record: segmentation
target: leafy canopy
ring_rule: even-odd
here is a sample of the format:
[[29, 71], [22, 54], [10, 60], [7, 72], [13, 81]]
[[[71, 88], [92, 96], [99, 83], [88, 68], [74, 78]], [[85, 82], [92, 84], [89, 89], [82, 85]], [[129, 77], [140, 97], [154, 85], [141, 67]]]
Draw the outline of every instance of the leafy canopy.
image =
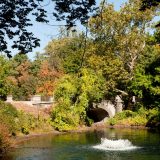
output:
[[[30, 18], [34, 16], [36, 21], [39, 22], [43, 22], [47, 23], [48, 22], [47, 17], [47, 11], [44, 4], [47, 2], [44, 0], [10, 0], [1, 0], [0, 3], [0, 52], [5, 52], [9, 58], [10, 56], [11, 58], [11, 52], [8, 46], [8, 42], [6, 38], [10, 40], [12, 43], [11, 47], [14, 48], [12, 49], [17, 48], [20, 52], [24, 54], [32, 51], [32, 49], [40, 45], [39, 41], [41, 41], [36, 37], [35, 37], [33, 33], [29, 31], [27, 27], [33, 25], [33, 23]], [[71, 0], [73, 1], [55, 0], [51, 0], [53, 1], [49, 1], [49, 3], [53, 2], [55, 4], [55, 8], [53, 10], [53, 16], [54, 16], [59, 20], [66, 20], [66, 21], [68, 28], [72, 27], [76, 20], [80, 20], [82, 23], [86, 22], [89, 17], [89, 12], [92, 12], [92, 6], [96, 5], [95, 4], [95, 0], [85, 0], [79, 1]]]

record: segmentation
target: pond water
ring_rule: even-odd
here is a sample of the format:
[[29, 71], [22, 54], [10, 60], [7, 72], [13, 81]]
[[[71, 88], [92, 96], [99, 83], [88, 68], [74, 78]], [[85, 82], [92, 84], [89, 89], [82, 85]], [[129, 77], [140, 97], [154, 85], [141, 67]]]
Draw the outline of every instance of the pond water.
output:
[[37, 137], [29, 140], [22, 143], [5, 157], [4, 156], [4, 160], [160, 160], [160, 134], [145, 130], [121, 129], [106, 129], [102, 130], [99, 130], [82, 133], [69, 133], [58, 135], [49, 135]]

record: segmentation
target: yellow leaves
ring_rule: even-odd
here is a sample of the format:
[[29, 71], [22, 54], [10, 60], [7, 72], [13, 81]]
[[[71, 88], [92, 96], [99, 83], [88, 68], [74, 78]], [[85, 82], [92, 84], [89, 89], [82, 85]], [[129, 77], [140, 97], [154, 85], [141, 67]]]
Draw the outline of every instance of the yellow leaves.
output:
[[95, 36], [95, 42], [98, 38], [98, 43], [94, 45], [97, 47], [97, 54], [101, 54], [102, 51], [102, 55], [107, 55], [108, 53], [112, 53], [119, 56], [120, 59], [125, 62], [125, 66], [127, 71], [131, 73], [134, 69], [137, 61], [137, 58], [144, 48], [145, 40], [145, 34], [146, 24], [150, 23], [152, 18], [154, 14], [150, 11], [146, 11], [145, 14], [138, 10], [140, 5], [138, 0], [132, 0], [127, 3], [123, 6], [121, 7], [120, 11], [115, 11], [113, 5], [108, 4], [105, 6], [101, 16], [100, 15], [90, 20], [89, 24], [91, 33]]
[[160, 44], [156, 44], [155, 47], [160, 53]]
[[61, 38], [63, 39], [54, 40], [50, 42], [49, 43], [45, 49], [47, 54], [52, 55], [56, 55], [63, 54], [61, 55], [65, 54], [65, 52], [64, 47], [65, 49], [67, 45], [68, 46], [72, 41], [72, 38]]
[[153, 95], [159, 95], [160, 97], [160, 86], [155, 86], [157, 87], [151, 87], [150, 90], [151, 91]]
[[102, 68], [105, 64], [105, 62], [103, 58], [103, 56], [93, 55], [89, 57], [87, 61], [88, 61], [88, 62], [91, 67], [92, 68], [96, 70], [98, 70], [102, 69]]

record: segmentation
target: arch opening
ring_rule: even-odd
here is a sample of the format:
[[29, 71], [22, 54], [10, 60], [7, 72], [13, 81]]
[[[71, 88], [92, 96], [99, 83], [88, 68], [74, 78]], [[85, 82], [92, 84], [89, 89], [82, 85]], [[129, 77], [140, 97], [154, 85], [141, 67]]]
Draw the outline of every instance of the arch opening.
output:
[[91, 119], [96, 123], [96, 122], [100, 122], [101, 121], [107, 117], [109, 117], [109, 115], [107, 111], [101, 108], [93, 108], [95, 109], [91, 109], [87, 111], [87, 116]]

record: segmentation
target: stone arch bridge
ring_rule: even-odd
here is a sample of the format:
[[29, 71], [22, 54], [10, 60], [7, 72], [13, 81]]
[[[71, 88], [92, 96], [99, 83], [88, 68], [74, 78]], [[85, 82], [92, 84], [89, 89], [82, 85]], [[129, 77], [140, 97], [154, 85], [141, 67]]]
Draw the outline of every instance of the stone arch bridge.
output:
[[115, 103], [113, 103], [109, 100], [103, 100], [99, 103], [93, 103], [93, 104], [92, 108], [88, 111], [88, 116], [94, 120], [96, 122], [105, 121], [106, 119], [114, 117], [116, 113], [122, 112], [123, 106], [123, 102], [120, 96], [116, 96], [115, 101]]

